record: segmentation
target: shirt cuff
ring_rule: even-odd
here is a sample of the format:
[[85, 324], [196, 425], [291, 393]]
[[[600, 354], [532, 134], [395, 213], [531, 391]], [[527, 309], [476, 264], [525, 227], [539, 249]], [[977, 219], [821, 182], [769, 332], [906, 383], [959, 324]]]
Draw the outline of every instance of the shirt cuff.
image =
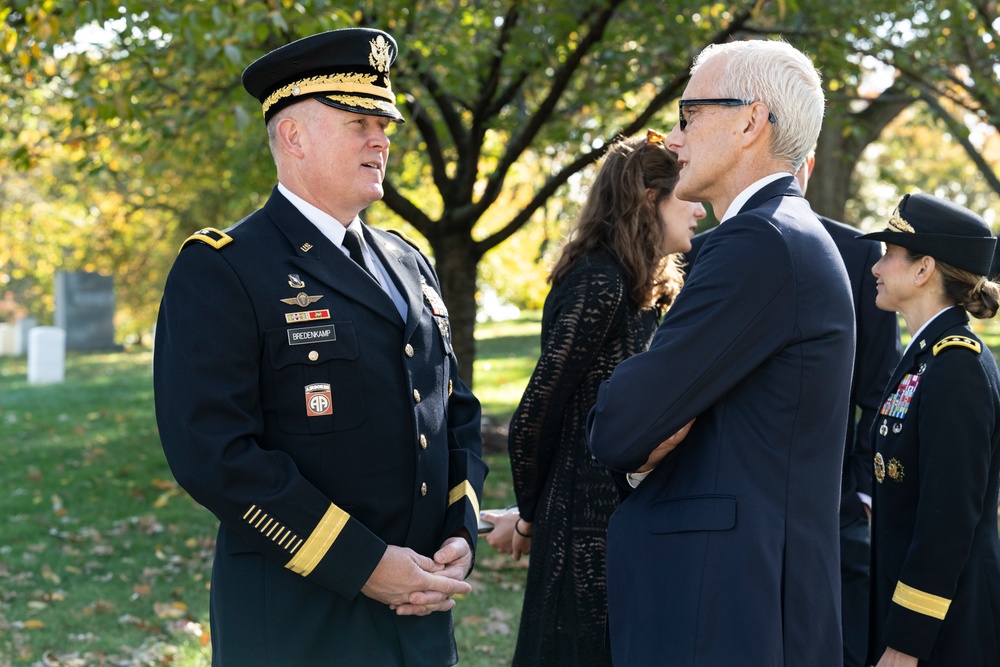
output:
[[632, 472], [626, 474], [626, 478], [629, 485], [633, 488], [637, 488], [642, 482], [652, 471], [651, 470], [644, 472]]

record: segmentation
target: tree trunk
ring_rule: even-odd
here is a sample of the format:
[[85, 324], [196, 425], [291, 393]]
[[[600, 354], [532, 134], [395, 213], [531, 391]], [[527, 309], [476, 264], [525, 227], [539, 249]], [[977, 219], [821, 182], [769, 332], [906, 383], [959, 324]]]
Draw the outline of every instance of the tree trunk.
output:
[[453, 347], [458, 358], [460, 378], [469, 386], [473, 387], [473, 364], [475, 356], [476, 293], [477, 266], [480, 259], [479, 251], [467, 230], [461, 229], [454, 233], [442, 235], [431, 240], [435, 259], [435, 268], [441, 283], [442, 295], [449, 312]]
[[908, 91], [906, 82], [898, 81], [873, 99], [860, 111], [851, 111], [851, 99], [832, 99], [825, 113], [823, 129], [817, 142], [815, 175], [810, 177], [807, 197], [816, 213], [842, 222], [847, 200], [853, 195], [852, 178], [854, 170], [866, 147], [877, 140], [886, 126], [914, 101], [914, 95]]
[[860, 156], [845, 145], [843, 125], [829, 113], [817, 143], [816, 162], [813, 173], [810, 177], [806, 195], [815, 213], [843, 222], [846, 203], [851, 195], [851, 179], [856, 163]]

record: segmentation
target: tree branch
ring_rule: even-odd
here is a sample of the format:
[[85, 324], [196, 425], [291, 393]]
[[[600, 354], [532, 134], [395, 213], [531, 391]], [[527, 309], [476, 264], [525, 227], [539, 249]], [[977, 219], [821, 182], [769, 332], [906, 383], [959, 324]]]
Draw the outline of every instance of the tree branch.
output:
[[[689, 72], [694, 56], [692, 55], [687, 65], [651, 99], [646, 108], [627, 125], [606, 138], [601, 149], [594, 150], [582, 155], [547, 180], [528, 204], [497, 232], [477, 242], [476, 247], [483, 253], [498, 245], [518, 231], [558, 188], [567, 182], [571, 176], [600, 159], [618, 136], [631, 136], [646, 126], [649, 120], [671, 100], [679, 96], [690, 76]], [[752, 16], [752, 8], [746, 8], [725, 28], [719, 31], [709, 42], [713, 44], [725, 42], [738, 32], [742, 31]], [[481, 202], [486, 199], [485, 194]]]
[[614, 12], [624, 0], [609, 0], [608, 5], [593, 15], [587, 33], [551, 79], [552, 83], [548, 93], [525, 126], [512, 137], [493, 174], [488, 180], [483, 196], [469, 208], [468, 214], [478, 217], [498, 198], [509, 169], [530, 146], [538, 133], [550, 119], [558, 103], [584, 58], [593, 46], [599, 43]]
[[925, 89], [921, 89], [920, 99], [928, 105], [937, 117], [941, 119], [975, 164], [993, 191], [1000, 196], [1000, 179], [983, 157], [981, 153], [974, 147], [968, 137], [968, 129], [961, 122], [957, 120], [943, 107], [935, 96]]

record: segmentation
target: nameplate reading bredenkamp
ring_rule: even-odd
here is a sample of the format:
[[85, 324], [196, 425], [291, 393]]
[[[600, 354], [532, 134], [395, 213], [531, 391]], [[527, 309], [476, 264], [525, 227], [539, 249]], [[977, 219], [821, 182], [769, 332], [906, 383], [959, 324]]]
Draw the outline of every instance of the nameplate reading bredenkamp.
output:
[[301, 328], [291, 329], [287, 330], [288, 341], [290, 345], [301, 345], [317, 343], [332, 342], [336, 340], [335, 326], [331, 325], [326, 326]]

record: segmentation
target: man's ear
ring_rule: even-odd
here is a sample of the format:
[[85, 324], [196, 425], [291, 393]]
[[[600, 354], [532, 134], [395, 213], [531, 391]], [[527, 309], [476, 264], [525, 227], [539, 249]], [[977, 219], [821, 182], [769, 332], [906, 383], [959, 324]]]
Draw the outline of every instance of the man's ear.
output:
[[278, 142], [282, 149], [285, 153], [298, 158], [304, 157], [303, 143], [304, 137], [302, 124], [296, 117], [289, 115], [280, 119], [275, 127], [275, 131]]
[[751, 106], [751, 113], [743, 128], [743, 136], [746, 144], [752, 143], [763, 135], [766, 128], [771, 125], [769, 118], [769, 112], [766, 106], [760, 102], [754, 102]]

